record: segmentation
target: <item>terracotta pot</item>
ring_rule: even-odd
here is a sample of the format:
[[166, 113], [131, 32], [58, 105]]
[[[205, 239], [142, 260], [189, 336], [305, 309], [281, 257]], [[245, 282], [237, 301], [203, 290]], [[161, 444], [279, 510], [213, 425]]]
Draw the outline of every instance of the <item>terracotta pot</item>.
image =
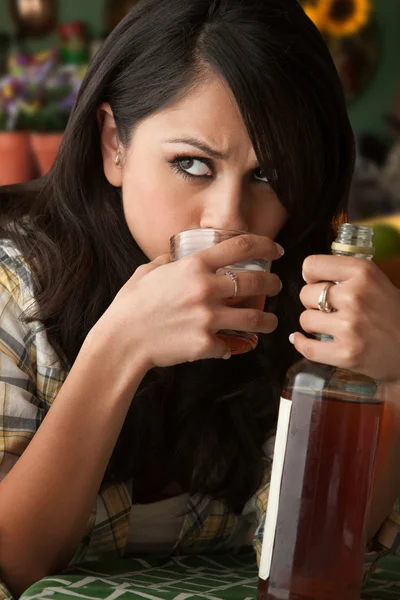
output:
[[51, 168], [57, 155], [63, 137], [63, 133], [31, 133], [31, 143], [34, 154], [36, 158], [41, 175], [46, 174]]
[[28, 181], [34, 177], [34, 161], [31, 150], [29, 134], [25, 132], [0, 132], [0, 185], [8, 185]]

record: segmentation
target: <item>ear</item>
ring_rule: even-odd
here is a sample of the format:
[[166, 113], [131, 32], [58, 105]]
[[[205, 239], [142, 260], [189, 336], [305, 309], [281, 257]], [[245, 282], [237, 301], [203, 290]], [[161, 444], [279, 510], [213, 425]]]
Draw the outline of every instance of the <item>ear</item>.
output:
[[[122, 173], [121, 164], [118, 164], [117, 156], [122, 149], [119, 143], [115, 121], [111, 107], [108, 103], [102, 103], [97, 110], [97, 117], [100, 129], [101, 149], [103, 160], [103, 166], [105, 175], [110, 184], [116, 187], [122, 187]], [[122, 156], [120, 156], [121, 161], [122, 163]]]

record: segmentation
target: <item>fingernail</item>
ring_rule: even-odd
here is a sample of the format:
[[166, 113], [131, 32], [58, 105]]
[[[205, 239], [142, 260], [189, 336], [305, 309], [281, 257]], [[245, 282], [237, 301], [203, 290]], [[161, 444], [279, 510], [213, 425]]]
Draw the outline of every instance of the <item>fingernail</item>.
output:
[[224, 361], [225, 360], [228, 360], [231, 356], [231, 352], [229, 351], [222, 357]]
[[303, 270], [302, 272], [302, 276], [303, 280], [307, 283], [307, 281]]
[[292, 344], [294, 344], [295, 334], [293, 333], [291, 334], [290, 334], [289, 338], [289, 342]]
[[285, 250], [284, 249], [280, 244], [276, 243], [276, 246], [281, 257], [282, 256], [285, 254]]

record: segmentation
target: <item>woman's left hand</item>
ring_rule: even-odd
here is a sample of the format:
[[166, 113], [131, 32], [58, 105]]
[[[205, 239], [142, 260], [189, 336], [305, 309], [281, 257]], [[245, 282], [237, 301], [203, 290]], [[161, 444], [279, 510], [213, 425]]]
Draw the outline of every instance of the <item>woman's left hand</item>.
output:
[[[306, 284], [301, 291], [300, 298], [306, 309], [301, 315], [300, 323], [305, 332], [312, 333], [318, 332], [332, 336], [335, 340], [326, 342], [306, 338], [303, 334], [296, 332], [291, 340], [302, 355], [313, 361], [352, 370], [383, 382], [400, 382], [400, 292], [374, 263], [357, 258], [326, 255], [315, 255], [307, 258], [303, 264], [303, 274]], [[318, 309], [318, 301], [327, 282], [339, 282], [328, 289], [327, 299], [335, 312], [325, 313]]]

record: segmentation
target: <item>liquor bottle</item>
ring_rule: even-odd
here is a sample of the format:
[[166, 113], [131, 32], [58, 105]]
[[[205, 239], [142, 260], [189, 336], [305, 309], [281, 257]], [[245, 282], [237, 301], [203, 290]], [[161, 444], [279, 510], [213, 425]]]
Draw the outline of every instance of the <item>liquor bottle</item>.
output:
[[[366, 539], [366, 524], [383, 407], [383, 403], [377, 397], [378, 383], [370, 378], [342, 369], [302, 359], [288, 370], [282, 394], [275, 444], [271, 483], [259, 575], [258, 600], [359, 600]], [[337, 239], [332, 245], [333, 254], [356, 257], [369, 260], [373, 259], [372, 228], [345, 224], [340, 226]], [[315, 334], [324, 343], [332, 343], [332, 336]]]

